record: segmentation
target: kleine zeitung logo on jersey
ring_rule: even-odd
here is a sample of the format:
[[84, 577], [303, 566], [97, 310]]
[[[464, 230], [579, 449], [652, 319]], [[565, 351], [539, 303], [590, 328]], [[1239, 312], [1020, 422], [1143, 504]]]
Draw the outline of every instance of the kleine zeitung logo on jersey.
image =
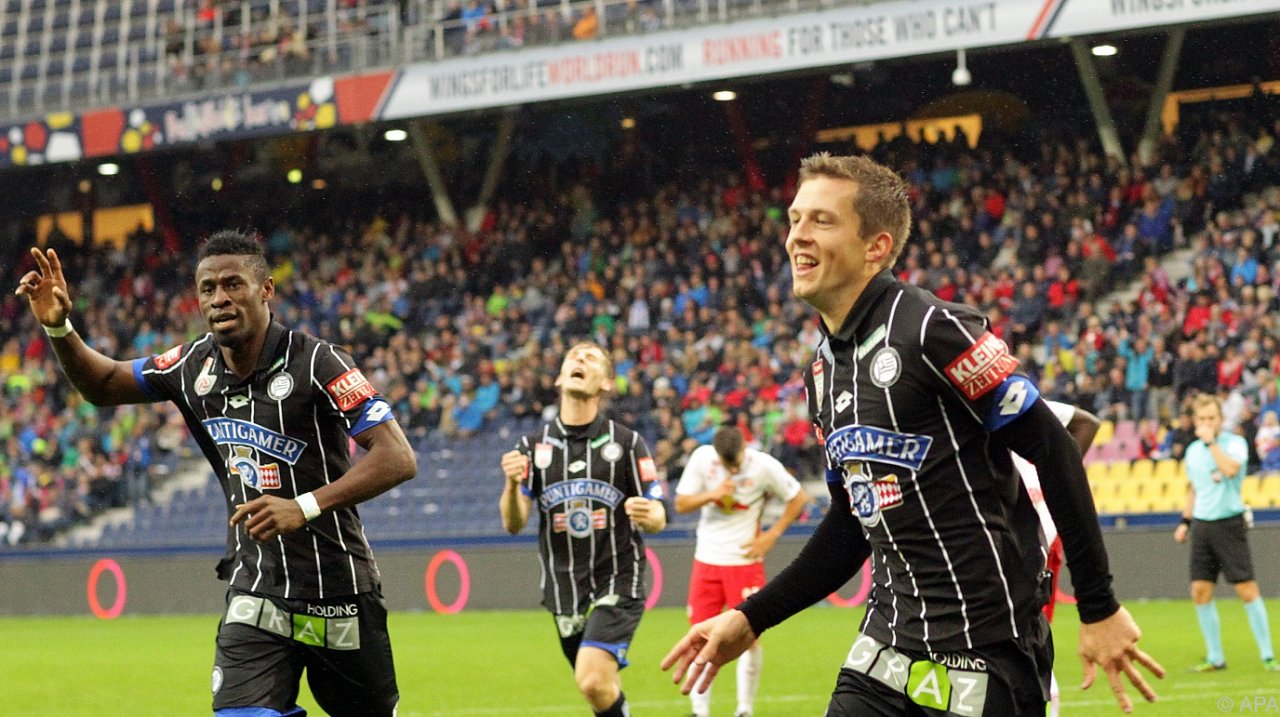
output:
[[1006, 343], [994, 334], [988, 331], [966, 351], [945, 368], [945, 374], [964, 394], [969, 400], [973, 400], [985, 394], [1013, 373], [1018, 365], [1017, 359], [1010, 355]]
[[155, 364], [158, 370], [163, 370], [168, 369], [176, 363], [181, 358], [183, 346], [180, 344], [171, 348], [162, 354], [155, 356]]
[[326, 389], [342, 411], [349, 411], [377, 393], [358, 368], [352, 368], [341, 375], [326, 385]]

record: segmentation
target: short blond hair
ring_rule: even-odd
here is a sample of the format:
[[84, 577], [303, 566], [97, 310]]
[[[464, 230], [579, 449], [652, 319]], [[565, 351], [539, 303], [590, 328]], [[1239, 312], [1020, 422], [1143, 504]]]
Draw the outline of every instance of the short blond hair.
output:
[[1199, 393], [1192, 401], [1193, 412], [1198, 410], [1203, 407], [1212, 406], [1217, 410], [1220, 417], [1222, 414], [1222, 407], [1220, 402], [1215, 395], [1208, 393]]
[[909, 235], [911, 220], [911, 211], [905, 181], [893, 170], [867, 157], [858, 155], [833, 156], [826, 152], [819, 152], [802, 160], [799, 175], [799, 184], [819, 176], [853, 181], [858, 185], [853, 200], [853, 210], [860, 217], [863, 240], [881, 233], [887, 233], [893, 238], [894, 244], [885, 268], [892, 267], [902, 252]]

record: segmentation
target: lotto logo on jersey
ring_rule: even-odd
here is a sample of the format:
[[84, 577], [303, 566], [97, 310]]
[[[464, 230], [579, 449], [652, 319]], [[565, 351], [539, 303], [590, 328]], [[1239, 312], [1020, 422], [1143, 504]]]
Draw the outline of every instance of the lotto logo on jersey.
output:
[[993, 389], [1014, 372], [1018, 365], [1017, 359], [1010, 355], [1006, 343], [992, 333], [988, 331], [972, 346], [946, 367], [945, 374], [962, 392], [969, 400], [975, 400]]
[[341, 375], [326, 385], [326, 389], [342, 411], [349, 411], [377, 393], [358, 368], [352, 368]]
[[178, 362], [182, 355], [183, 345], [177, 345], [162, 354], [155, 356], [155, 365], [157, 369], [164, 370], [169, 368]]

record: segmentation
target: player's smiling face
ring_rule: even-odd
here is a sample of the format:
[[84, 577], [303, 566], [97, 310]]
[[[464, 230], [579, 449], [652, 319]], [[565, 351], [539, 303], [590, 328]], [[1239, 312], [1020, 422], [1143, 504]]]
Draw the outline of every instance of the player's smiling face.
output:
[[580, 344], [570, 349], [563, 362], [556, 384], [565, 393], [576, 398], [592, 398], [607, 392], [610, 386], [610, 379], [608, 375], [608, 359], [598, 346], [587, 344]]
[[214, 255], [201, 260], [197, 268], [196, 281], [201, 310], [219, 345], [228, 348], [237, 348], [268, 325], [270, 314], [267, 301], [274, 295], [274, 282], [269, 276], [262, 280], [257, 277], [247, 257], [235, 255]]
[[[819, 176], [802, 182], [789, 209], [790, 230], [786, 242], [786, 249], [789, 256], [795, 295], [819, 311], [825, 319], [831, 316], [841, 321], [869, 277], [864, 277], [872, 267], [868, 266], [868, 242], [861, 237], [861, 220], [854, 210], [853, 203], [858, 187], [857, 183], [849, 179]], [[839, 329], [828, 321], [828, 329]]]

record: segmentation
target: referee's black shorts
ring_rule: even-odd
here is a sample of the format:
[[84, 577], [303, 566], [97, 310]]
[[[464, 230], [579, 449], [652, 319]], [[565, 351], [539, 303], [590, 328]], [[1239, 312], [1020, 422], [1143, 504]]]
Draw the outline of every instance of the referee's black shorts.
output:
[[1053, 665], [1053, 643], [1047, 620], [1041, 615], [1022, 637], [968, 650], [940, 654], [892, 648], [861, 635], [840, 672], [825, 717], [934, 717], [944, 715], [965, 715], [973, 717], [1019, 717], [1045, 714]]
[[1232, 517], [1214, 521], [1194, 520], [1190, 530], [1190, 576], [1192, 581], [1216, 582], [1220, 573], [1231, 584], [1254, 580], [1255, 576], [1247, 536], [1247, 528], [1243, 514]]
[[288, 600], [230, 588], [227, 594], [227, 607], [219, 627], [212, 682], [214, 711], [239, 707], [263, 707], [286, 715], [295, 714], [301, 676], [305, 668], [309, 687], [319, 706], [331, 717], [392, 717], [399, 699], [387, 625], [387, 613], [380, 591], [320, 600]]

